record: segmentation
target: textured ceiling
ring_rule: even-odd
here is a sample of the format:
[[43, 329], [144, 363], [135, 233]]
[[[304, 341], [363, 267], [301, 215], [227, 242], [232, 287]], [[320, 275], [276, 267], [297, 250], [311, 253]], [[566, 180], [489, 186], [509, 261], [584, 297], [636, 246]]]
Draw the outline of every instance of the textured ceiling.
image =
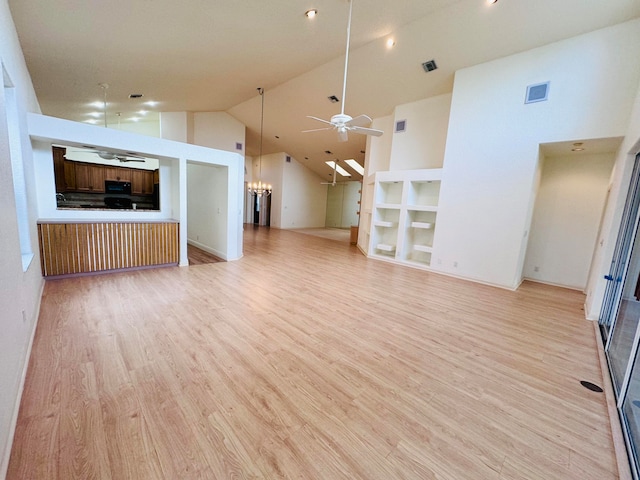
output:
[[[329, 118], [340, 111], [340, 105], [328, 102], [329, 94], [341, 97], [348, 8], [347, 0], [244, 0], [240, 1], [168, 0], [123, 0], [97, 1], [75, 0], [8, 0], [43, 114], [85, 122], [90, 102], [102, 99], [99, 83], [108, 83], [109, 113], [121, 112], [121, 117], [108, 120], [126, 122], [145, 100], [157, 100], [159, 111], [226, 111], [247, 126], [247, 153], [256, 155], [259, 135], [260, 101], [256, 88], [265, 87], [264, 154], [285, 151], [325, 177], [331, 171], [323, 162], [335, 158], [364, 159], [365, 137], [351, 134], [349, 142], [341, 143], [330, 132], [304, 133], [300, 130], [321, 127], [305, 115]], [[452, 91], [454, 71], [640, 16], [640, 0], [611, 0], [587, 3], [583, 0], [502, 0], [490, 7], [485, 0], [354, 0], [352, 38], [345, 112], [353, 116], [366, 114], [374, 118], [391, 114], [395, 105]], [[435, 58], [439, 70], [426, 74], [420, 63]], [[314, 7], [320, 12], [316, 18], [308, 21], [303, 12]], [[386, 48], [386, 39], [392, 35], [397, 43], [392, 49]], [[143, 100], [128, 99], [129, 93], [144, 93]]]

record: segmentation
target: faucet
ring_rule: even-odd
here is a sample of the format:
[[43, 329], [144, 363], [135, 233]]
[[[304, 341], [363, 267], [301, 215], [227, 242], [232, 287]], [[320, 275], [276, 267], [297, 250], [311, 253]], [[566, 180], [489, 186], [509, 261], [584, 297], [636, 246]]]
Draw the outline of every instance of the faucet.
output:
[[65, 196], [61, 193], [56, 193], [56, 200], [59, 201], [66, 202], [66, 200]]

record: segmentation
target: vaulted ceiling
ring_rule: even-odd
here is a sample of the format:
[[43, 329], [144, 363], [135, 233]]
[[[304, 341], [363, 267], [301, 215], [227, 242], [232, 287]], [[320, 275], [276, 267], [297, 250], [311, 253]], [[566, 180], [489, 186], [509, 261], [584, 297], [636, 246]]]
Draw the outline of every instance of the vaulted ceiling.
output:
[[[365, 137], [351, 134], [348, 142], [338, 142], [334, 132], [300, 133], [304, 130], [323, 126], [305, 116], [328, 118], [340, 111], [340, 105], [327, 100], [332, 94], [341, 99], [348, 10], [348, 0], [244, 0], [240, 1], [168, 0], [8, 0], [43, 114], [81, 121], [89, 119], [90, 103], [102, 100], [101, 83], [108, 83], [109, 123], [128, 122], [141, 109], [149, 110], [146, 119], [157, 120], [157, 111], [226, 111], [247, 126], [246, 154], [257, 155], [260, 125], [260, 99], [256, 87], [265, 88], [264, 140], [263, 153], [286, 152], [324, 177], [330, 172], [325, 160], [364, 159]], [[501, 0], [490, 6], [486, 0], [354, 0], [348, 84], [344, 111], [354, 117], [363, 113], [375, 118], [392, 114], [394, 106], [451, 91], [456, 70], [639, 17], [640, 0], [585, 1], [581, 0]], [[422, 63], [434, 58], [439, 69], [426, 74]], [[303, 13], [315, 7], [319, 14], [311, 21]], [[159, 102], [155, 107], [142, 106], [148, 99]], [[129, 99], [131, 93], [144, 93], [142, 99]], [[392, 49], [386, 45], [389, 37], [396, 41]]]

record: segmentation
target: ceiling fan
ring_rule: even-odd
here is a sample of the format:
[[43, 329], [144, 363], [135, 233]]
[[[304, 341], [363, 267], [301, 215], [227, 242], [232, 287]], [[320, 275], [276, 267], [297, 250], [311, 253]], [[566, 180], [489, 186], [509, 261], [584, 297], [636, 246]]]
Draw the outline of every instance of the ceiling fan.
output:
[[145, 163], [145, 157], [130, 153], [125, 154], [121, 154], [114, 152], [103, 150], [76, 150], [76, 152], [89, 153], [96, 154], [101, 158], [105, 160], [117, 160], [122, 163], [133, 162], [138, 162]]
[[342, 96], [342, 104], [341, 113], [332, 116], [330, 121], [325, 120], [314, 116], [307, 116], [307, 117], [329, 125], [331, 125], [327, 127], [309, 130], [305, 130], [302, 132], [309, 132], [327, 130], [333, 130], [337, 131], [339, 141], [343, 142], [348, 140], [348, 131], [360, 134], [376, 136], [382, 135], [383, 131], [366, 127], [372, 122], [372, 119], [366, 115], [360, 115], [354, 118], [344, 113], [344, 109], [346, 98], [346, 91], [349, 49], [352, 11], [353, 0], [349, 0], [349, 13], [347, 31], [346, 54], [345, 59], [344, 76]]

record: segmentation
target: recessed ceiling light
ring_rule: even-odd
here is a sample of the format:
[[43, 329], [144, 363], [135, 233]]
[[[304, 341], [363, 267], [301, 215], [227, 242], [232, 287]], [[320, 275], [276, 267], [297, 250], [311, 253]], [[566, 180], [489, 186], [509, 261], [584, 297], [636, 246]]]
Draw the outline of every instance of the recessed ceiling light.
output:
[[132, 99], [142, 98], [143, 96], [143, 94], [139, 93], [133, 93], [129, 95], [129, 98]]
[[497, 3], [498, 0], [487, 0], [487, 4], [489, 4], [489, 5]]
[[395, 44], [395, 40], [392, 38], [388, 38], [386, 44], [387, 48], [392, 48]]
[[577, 148], [572, 148], [571, 152], [572, 151], [576, 152], [580, 151], [584, 151], [584, 148], [576, 147]]
[[104, 108], [104, 102], [102, 101], [95, 101], [91, 103], [90, 106], [97, 108]]
[[143, 115], [143, 116], [148, 114], [148, 111], [144, 110], [140, 110], [139, 112], [138, 110], [138, 114]]
[[312, 19], [316, 16], [318, 12], [317, 9], [311, 9], [305, 12], [305, 16], [310, 19]]
[[147, 101], [143, 104], [152, 107], [153, 107], [157, 106], [159, 102], [155, 101]]
[[327, 98], [333, 103], [338, 103], [339, 101], [338, 97], [334, 95], [332, 95]]

